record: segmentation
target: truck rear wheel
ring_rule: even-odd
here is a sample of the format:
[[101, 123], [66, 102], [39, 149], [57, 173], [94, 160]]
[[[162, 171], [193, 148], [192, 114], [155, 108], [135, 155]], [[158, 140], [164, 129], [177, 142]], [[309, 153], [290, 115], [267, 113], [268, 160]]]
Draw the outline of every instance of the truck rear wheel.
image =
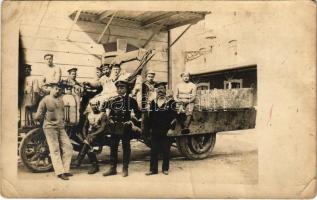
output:
[[176, 139], [177, 146], [181, 154], [185, 156], [190, 159], [203, 159], [207, 157], [212, 151], [214, 147], [216, 140], [216, 133], [208, 133], [210, 134], [196, 135], [180, 137]]
[[20, 146], [20, 156], [23, 163], [27, 168], [33, 172], [44, 172], [52, 170], [53, 168], [48, 147], [45, 136], [43, 132], [42, 128], [37, 128], [28, 132], [26, 136], [23, 139]]

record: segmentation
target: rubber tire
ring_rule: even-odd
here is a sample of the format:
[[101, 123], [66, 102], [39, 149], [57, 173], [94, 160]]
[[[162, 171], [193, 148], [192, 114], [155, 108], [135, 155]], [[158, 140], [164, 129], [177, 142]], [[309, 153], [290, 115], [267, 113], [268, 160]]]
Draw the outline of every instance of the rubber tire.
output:
[[208, 157], [214, 148], [216, 140], [216, 133], [208, 133], [211, 135], [210, 146], [207, 150], [201, 153], [198, 153], [194, 152], [191, 146], [190, 141], [192, 138], [192, 136], [188, 136], [180, 137], [176, 138], [176, 142], [179, 152], [184, 156], [189, 159], [193, 160], [204, 159]]
[[151, 148], [151, 138], [141, 136], [141, 140], [147, 147]]
[[46, 140], [44, 133], [42, 128], [37, 128], [28, 132], [24, 138], [23, 139], [20, 145], [20, 151], [19, 149], [21, 159], [24, 165], [31, 171], [35, 173], [43, 172], [47, 172], [52, 170], [53, 168], [53, 166], [51, 162], [50, 163], [47, 167], [39, 168], [37, 168], [30, 164], [27, 158], [26, 151], [27, 145], [32, 138], [35, 137], [40, 137], [40, 140]]

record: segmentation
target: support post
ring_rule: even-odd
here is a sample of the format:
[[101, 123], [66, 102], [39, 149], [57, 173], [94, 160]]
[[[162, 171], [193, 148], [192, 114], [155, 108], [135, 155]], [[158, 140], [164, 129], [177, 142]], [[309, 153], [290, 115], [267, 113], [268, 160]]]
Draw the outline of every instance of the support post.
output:
[[67, 40], [69, 40], [69, 37], [72, 31], [74, 26], [77, 22], [79, 18], [81, 11], [82, 10], [78, 10], [72, 24], [66, 37]]
[[161, 29], [163, 26], [163, 24], [161, 24], [159, 25], [153, 29], [153, 31], [151, 35], [147, 41], [146, 41], [142, 47], [143, 48], [145, 48], [147, 45], [152, 39]]
[[100, 43], [102, 38], [104, 35], [109, 26], [113, 19], [116, 14], [116, 12], [114, 12], [107, 24], [100, 36], [97, 42], [98, 43]]
[[[168, 85], [168, 89], [172, 89], [172, 67], [171, 69], [172, 65], [172, 55], [171, 48], [167, 48], [167, 54], [168, 60], [167, 67]], [[168, 47], [170, 46], [171, 38], [171, 32], [172, 31], [168, 30]]]
[[193, 24], [189, 24], [183, 32], [172, 42], [173, 43], [169, 45], [169, 49], [170, 48], [182, 37], [185, 33], [192, 25]]

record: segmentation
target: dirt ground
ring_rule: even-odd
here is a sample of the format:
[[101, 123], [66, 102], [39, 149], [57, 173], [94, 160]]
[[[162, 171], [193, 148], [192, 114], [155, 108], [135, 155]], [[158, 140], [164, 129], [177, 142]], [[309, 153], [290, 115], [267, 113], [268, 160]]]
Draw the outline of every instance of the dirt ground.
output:
[[[140, 142], [132, 141], [132, 156], [129, 168], [129, 176], [124, 179], [121, 175], [121, 159], [122, 155], [120, 150], [119, 155], [118, 175], [110, 177], [103, 177], [102, 173], [109, 168], [109, 147], [105, 147], [102, 153], [97, 156], [100, 161], [101, 159], [100, 172], [93, 175], [88, 175], [87, 171], [89, 167], [88, 160], [84, 160], [83, 165], [79, 168], [74, 168], [70, 170], [74, 175], [70, 180], [103, 181], [107, 179], [114, 181], [124, 180], [128, 183], [136, 180], [145, 181], [154, 180], [168, 183], [171, 180], [181, 180], [187, 176], [192, 182], [226, 184], [257, 184], [258, 176], [258, 163], [257, 136], [255, 130], [243, 130], [245, 131], [226, 132], [218, 133], [215, 148], [208, 158], [201, 160], [189, 160], [182, 156], [175, 147], [172, 146], [170, 166], [170, 174], [167, 176], [161, 173], [157, 175], [149, 177], [145, 175], [149, 168], [150, 149]], [[18, 168], [18, 177], [22, 179], [50, 179], [57, 180], [53, 172], [41, 173], [32, 173], [19, 161]], [[74, 153], [74, 159], [77, 154]], [[161, 161], [158, 163], [161, 165]]]

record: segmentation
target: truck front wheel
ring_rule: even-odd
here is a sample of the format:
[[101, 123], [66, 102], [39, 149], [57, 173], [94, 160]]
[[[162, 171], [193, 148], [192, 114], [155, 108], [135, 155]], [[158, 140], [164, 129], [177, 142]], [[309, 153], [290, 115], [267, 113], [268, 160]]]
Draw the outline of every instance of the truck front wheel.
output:
[[46, 144], [46, 139], [42, 129], [40, 128], [36, 128], [27, 133], [27, 134], [22, 141], [20, 147], [20, 151], [19, 151], [21, 159], [23, 163], [27, 168], [33, 172], [44, 172], [52, 170], [53, 168], [47, 143]]
[[177, 146], [181, 154], [190, 159], [203, 159], [207, 157], [212, 151], [214, 147], [216, 140], [216, 133], [208, 133], [210, 134], [195, 135], [180, 137], [176, 139]]

